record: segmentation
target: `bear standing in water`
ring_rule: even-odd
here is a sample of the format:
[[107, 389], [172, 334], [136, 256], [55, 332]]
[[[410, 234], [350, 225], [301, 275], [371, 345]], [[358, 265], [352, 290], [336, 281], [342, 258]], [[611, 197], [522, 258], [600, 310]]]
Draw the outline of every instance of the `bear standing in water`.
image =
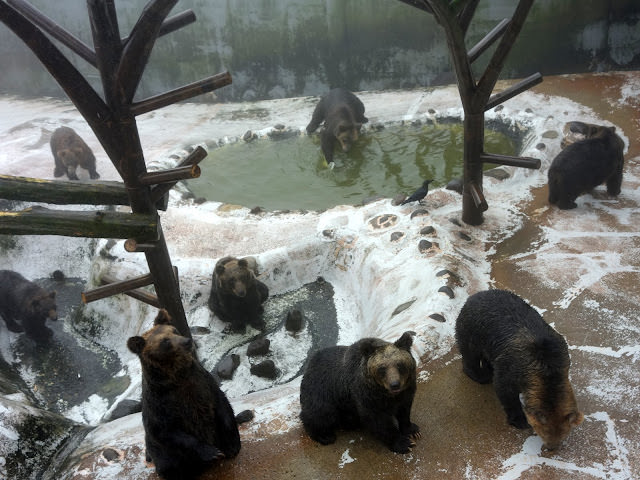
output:
[[365, 107], [358, 97], [344, 88], [337, 88], [330, 91], [320, 99], [312, 115], [312, 119], [306, 128], [308, 134], [314, 132], [324, 120], [324, 128], [321, 134], [321, 149], [328, 164], [331, 168], [334, 162], [333, 155], [336, 140], [340, 143], [342, 150], [346, 153], [358, 138], [362, 125], [369, 121], [364, 115]]
[[414, 439], [420, 436], [419, 426], [410, 422], [410, 413], [416, 389], [416, 363], [410, 351], [413, 341], [411, 332], [405, 332], [394, 344], [375, 338], [364, 338], [349, 346], [335, 346], [319, 350], [310, 359], [303, 377], [300, 391], [301, 419], [305, 429], [312, 439], [324, 445], [334, 443], [336, 439], [335, 431], [339, 428], [365, 428], [396, 453], [408, 453], [415, 444]]
[[568, 145], [554, 158], [548, 171], [549, 203], [555, 204], [561, 209], [572, 209], [578, 207], [574, 200], [579, 196], [606, 182], [608, 195], [616, 196], [620, 193], [623, 176], [624, 152], [624, 142], [615, 132], [615, 127], [596, 126], [586, 124], [589, 128], [586, 132], [587, 138]]
[[0, 270], [0, 313], [10, 331], [18, 333], [22, 332], [39, 343], [43, 343], [50, 339], [53, 333], [45, 324], [47, 319], [57, 321], [57, 308], [55, 291], [48, 292], [33, 282], [26, 279], [19, 273], [8, 270]]
[[141, 336], [130, 337], [127, 342], [128, 349], [139, 357], [142, 368], [142, 416], [145, 433], [146, 459], [154, 463], [158, 474], [166, 480], [192, 480], [204, 471], [218, 459], [234, 457], [240, 452], [241, 445], [236, 419], [231, 405], [211, 374], [205, 370], [196, 357], [192, 340], [179, 334], [176, 328], [171, 325], [171, 320], [166, 310], [160, 310], [154, 322], [154, 327]]
[[572, 427], [578, 426], [583, 420], [583, 415], [578, 409], [573, 390], [568, 377], [570, 362], [567, 345], [563, 337], [547, 324], [537, 311], [515, 294], [502, 290], [488, 290], [474, 294], [467, 299], [456, 321], [456, 338], [458, 347], [462, 355], [463, 371], [473, 380], [480, 383], [488, 383], [492, 381], [497, 395], [504, 409], [510, 424], [521, 429], [530, 425], [542, 439], [546, 448], [553, 450], [568, 436]]
[[60, 177], [67, 173], [69, 180], [79, 180], [76, 171], [78, 166], [88, 170], [91, 179], [97, 179], [101, 177], [96, 170], [96, 160], [94, 155], [90, 148], [74, 130], [68, 127], [63, 126], [55, 130], [51, 138], [50, 145], [55, 162], [54, 177]]

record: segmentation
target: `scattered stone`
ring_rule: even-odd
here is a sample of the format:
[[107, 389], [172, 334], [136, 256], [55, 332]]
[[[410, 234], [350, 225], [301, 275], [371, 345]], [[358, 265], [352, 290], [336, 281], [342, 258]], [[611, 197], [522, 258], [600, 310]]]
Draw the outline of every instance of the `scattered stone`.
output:
[[446, 320], [444, 316], [440, 314], [435, 313], [428, 316], [430, 318], [439, 322], [444, 323], [446, 322]]
[[325, 283], [325, 279], [321, 276], [318, 276], [316, 280], [317, 283], [319, 284], [323, 284]]
[[427, 240], [423, 239], [419, 242], [419, 244], [418, 246], [420, 253], [424, 253], [428, 250], [433, 246], [433, 243]]
[[278, 373], [274, 363], [272, 360], [267, 360], [251, 366], [250, 369], [251, 374], [264, 378], [273, 379], [277, 378]]
[[433, 108], [429, 108], [427, 111], [430, 115], [434, 115], [436, 112]]
[[435, 228], [432, 226], [426, 226], [421, 229], [419, 233], [422, 235], [429, 235], [434, 233], [435, 232]]
[[112, 421], [129, 415], [135, 413], [141, 412], [142, 408], [140, 401], [131, 399], [125, 399], [120, 401], [110, 414], [107, 421]]
[[412, 126], [417, 127], [422, 125], [422, 121], [420, 119], [416, 119], [411, 122], [411, 124]]
[[255, 215], [257, 215], [264, 212], [264, 210], [262, 207], [258, 206], [254, 206], [250, 211], [249, 213]]
[[301, 330], [303, 326], [304, 321], [303, 316], [301, 310], [295, 309], [288, 312], [285, 322], [285, 329], [288, 331], [296, 332]]
[[384, 214], [375, 217], [368, 222], [374, 229], [380, 229], [389, 228], [396, 224], [398, 219], [397, 215], [391, 214]]
[[450, 218], [449, 217], [449, 221], [453, 224], [457, 226], [461, 227], [462, 225], [458, 219], [454, 217]]
[[333, 238], [335, 233], [335, 230], [333, 229], [326, 229], [322, 231], [322, 235], [325, 237], [329, 238]]
[[205, 203], [208, 200], [204, 197], [198, 197], [193, 199], [193, 202], [198, 205]]
[[555, 130], [549, 130], [547, 131], [546, 131], [542, 134], [542, 138], [551, 139], [555, 139], [559, 137], [559, 133]]
[[503, 105], [499, 105], [494, 108], [495, 113], [496, 112], [497, 112], [501, 111], [504, 107]]
[[208, 327], [200, 326], [192, 326], [194, 327], [190, 327], [190, 332], [191, 330], [192, 335], [206, 335], [211, 333], [211, 331]]
[[466, 241], [471, 241], [472, 239], [469, 235], [463, 232], [458, 232], [458, 237]]
[[526, 108], [525, 111], [527, 113], [532, 114], [533, 112], [534, 111], [530, 108]]
[[438, 289], [439, 294], [440, 293], [442, 293], [446, 295], [451, 299], [453, 299], [455, 295], [454, 294], [453, 290], [448, 286], [443, 286]]
[[401, 204], [407, 197], [407, 195], [403, 193], [398, 193], [392, 200], [392, 205], [397, 206]]
[[236, 354], [232, 354], [225, 357], [221, 360], [216, 368], [217, 375], [222, 379], [231, 379], [235, 371], [240, 363], [240, 357]]
[[412, 219], [415, 217], [420, 216], [424, 216], [429, 214], [428, 210], [424, 208], [419, 208], [417, 209], [411, 213], [410, 218]]
[[276, 124], [274, 127], [275, 130], [283, 130], [285, 129], [285, 125], [283, 124]]
[[244, 142], [249, 142], [257, 138], [257, 134], [256, 136], [251, 130], [249, 130], [242, 136], [242, 140], [246, 141]]
[[395, 242], [401, 239], [405, 235], [404, 232], [393, 232], [390, 237], [390, 241], [393, 242]]
[[416, 298], [413, 299], [402, 304], [396, 307], [396, 308], [391, 315], [392, 317], [396, 315], [409, 308], [416, 300]]
[[460, 194], [462, 194], [463, 190], [463, 183], [462, 179], [458, 178], [457, 179], [453, 179], [448, 182], [445, 188], [448, 190], [451, 190], [456, 192]]
[[52, 273], [52, 277], [54, 280], [59, 282], [64, 281], [65, 277], [64, 273], [60, 270], [56, 270]]
[[541, 142], [537, 144], [535, 148], [541, 151], [545, 150], [546, 149], [546, 145], [543, 143]]
[[268, 353], [270, 346], [270, 340], [266, 338], [258, 338], [250, 343], [247, 348], [247, 356], [251, 357], [260, 355], [264, 355]]
[[120, 455], [115, 449], [111, 448], [106, 448], [102, 453], [104, 458], [108, 461], [110, 462], [117, 461], [120, 459]]
[[510, 178], [511, 175], [505, 170], [502, 168], [494, 168], [483, 172], [486, 176], [494, 178], [501, 181]]
[[254, 419], [255, 413], [251, 410], [247, 409], [239, 413], [235, 416], [236, 421], [238, 424], [245, 423], [250, 421]]

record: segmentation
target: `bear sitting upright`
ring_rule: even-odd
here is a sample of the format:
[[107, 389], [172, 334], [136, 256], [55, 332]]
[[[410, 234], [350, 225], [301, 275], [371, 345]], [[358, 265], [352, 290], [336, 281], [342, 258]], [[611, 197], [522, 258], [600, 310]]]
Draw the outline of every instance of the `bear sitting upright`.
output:
[[222, 321], [230, 322], [233, 332], [245, 333], [247, 324], [261, 331], [266, 327], [262, 318], [263, 308], [261, 304], [267, 300], [269, 293], [268, 287], [257, 279], [257, 265], [255, 259], [251, 257], [240, 259], [228, 256], [217, 261], [213, 274], [211, 292], [209, 300], [209, 307]]
[[589, 125], [586, 138], [567, 145], [553, 160], [548, 172], [549, 203], [556, 204], [561, 209], [570, 209], [578, 207], [574, 200], [579, 196], [606, 182], [608, 195], [616, 196], [620, 193], [623, 176], [624, 153], [624, 142], [615, 132], [615, 127], [610, 127]]
[[583, 415], [578, 409], [573, 390], [568, 377], [570, 362], [567, 345], [563, 337], [547, 324], [537, 311], [518, 296], [510, 292], [496, 289], [479, 292], [469, 297], [456, 320], [456, 341], [462, 356], [463, 370], [471, 379], [480, 383], [493, 382], [496, 393], [504, 409], [510, 424], [518, 428], [526, 428], [528, 423], [542, 439], [546, 448], [550, 450], [557, 448], [570, 432], [571, 428], [579, 425], [583, 420]]
[[319, 350], [310, 359], [302, 379], [300, 393], [301, 412], [300, 417], [305, 429], [312, 439], [325, 445], [336, 441], [335, 429], [364, 427], [396, 453], [408, 453], [415, 444], [414, 439], [420, 436], [419, 427], [410, 421], [410, 413], [416, 389], [416, 363], [410, 351], [412, 343], [412, 332], [405, 332], [394, 344], [375, 338], [364, 338], [349, 346], [335, 346]]
[[344, 152], [348, 151], [353, 143], [357, 141], [362, 125], [369, 121], [364, 115], [365, 107], [359, 98], [349, 91], [342, 88], [337, 88], [331, 90], [321, 98], [314, 110], [311, 121], [306, 128], [308, 134], [314, 132], [324, 120], [324, 128], [321, 134], [321, 148], [326, 161], [331, 167], [334, 162], [333, 157], [334, 147], [337, 139]]
[[65, 126], [57, 128], [52, 135], [50, 142], [50, 147], [55, 160], [54, 177], [60, 177], [66, 174], [70, 180], [79, 180], [76, 171], [78, 166], [88, 170], [91, 179], [97, 179], [101, 177], [96, 170], [96, 159], [91, 149], [73, 129]]
[[0, 313], [10, 331], [19, 333], [24, 331], [30, 338], [39, 343], [43, 343], [50, 339], [53, 333], [45, 324], [47, 318], [53, 321], [57, 320], [56, 291], [49, 292], [32, 282], [26, 279], [19, 273], [8, 270], [0, 270]]
[[166, 480], [191, 480], [208, 468], [213, 462], [224, 457], [229, 458], [237, 455], [241, 446], [238, 428], [231, 405], [211, 374], [205, 370], [196, 357], [192, 340], [179, 334], [176, 328], [172, 326], [167, 310], [159, 310], [152, 329], [140, 336], [129, 337], [127, 347], [140, 358], [142, 369], [142, 416], [145, 433], [146, 459], [154, 463], [158, 474]]

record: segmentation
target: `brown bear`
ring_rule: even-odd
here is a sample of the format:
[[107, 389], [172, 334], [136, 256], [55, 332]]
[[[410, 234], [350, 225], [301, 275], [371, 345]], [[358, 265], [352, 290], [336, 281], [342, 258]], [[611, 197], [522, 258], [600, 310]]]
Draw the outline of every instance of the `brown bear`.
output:
[[145, 432], [146, 460], [154, 462], [157, 473], [166, 480], [193, 479], [203, 472], [217, 460], [237, 456], [241, 446], [238, 428], [231, 405], [211, 374], [205, 370], [196, 357], [192, 340], [182, 336], [172, 324], [167, 310], [159, 310], [152, 329], [140, 336], [129, 337], [127, 347], [140, 358], [142, 369], [142, 416]]
[[255, 259], [251, 257], [240, 259], [228, 256], [217, 261], [212, 277], [212, 284], [208, 307], [223, 321], [230, 322], [233, 332], [245, 333], [247, 324], [261, 331], [266, 327], [262, 317], [263, 309], [262, 304], [267, 300], [269, 293], [268, 287], [257, 279], [257, 265]]
[[300, 395], [301, 410], [300, 417], [305, 429], [312, 439], [324, 445], [334, 443], [336, 439], [335, 431], [339, 428], [351, 429], [363, 427], [384, 443], [393, 451], [399, 453], [408, 453], [415, 444], [414, 440], [420, 436], [420, 428], [410, 421], [410, 413], [416, 389], [416, 363], [410, 351], [413, 341], [411, 332], [405, 332], [394, 344], [375, 338], [364, 338], [349, 346], [337, 346], [321, 349], [310, 358], [301, 382]]
[[50, 339], [53, 333], [45, 324], [47, 319], [54, 321], [57, 319], [56, 291], [47, 291], [35, 283], [24, 278], [21, 274], [8, 270], [0, 270], [0, 313], [10, 331], [19, 333], [24, 332], [37, 343], [43, 343]]
[[607, 193], [612, 196], [616, 196], [620, 193], [623, 176], [624, 154], [624, 142], [615, 132], [615, 127], [595, 126], [586, 124], [586, 138], [567, 145], [553, 160], [548, 172], [549, 204], [555, 204], [561, 209], [572, 209], [578, 207], [574, 200], [579, 196], [590, 191], [597, 186], [603, 183], [607, 184]]
[[504, 409], [510, 424], [518, 428], [526, 428], [529, 424], [542, 439], [546, 448], [550, 450], [557, 448], [570, 432], [571, 428], [579, 425], [583, 420], [583, 415], [578, 409], [573, 390], [568, 378], [570, 362], [567, 345], [563, 337], [547, 324], [537, 311], [518, 296], [508, 291], [495, 289], [476, 293], [467, 299], [456, 321], [456, 341], [462, 356], [463, 370], [471, 379], [480, 383], [488, 383], [492, 381], [497, 395]]
[[88, 170], [91, 179], [97, 179], [101, 177], [96, 170], [96, 159], [91, 149], [73, 129], [65, 126], [55, 130], [51, 137], [50, 144], [55, 163], [54, 173], [54, 177], [60, 177], [66, 174], [70, 180], [79, 180], [76, 171], [78, 166]]
[[321, 98], [314, 110], [311, 121], [306, 128], [308, 134], [314, 132], [324, 120], [324, 128], [321, 134], [321, 148], [328, 165], [333, 166], [333, 154], [336, 141], [340, 143], [342, 150], [346, 153], [358, 138], [362, 125], [369, 121], [364, 115], [365, 107], [359, 98], [348, 90], [341, 88], [331, 90]]

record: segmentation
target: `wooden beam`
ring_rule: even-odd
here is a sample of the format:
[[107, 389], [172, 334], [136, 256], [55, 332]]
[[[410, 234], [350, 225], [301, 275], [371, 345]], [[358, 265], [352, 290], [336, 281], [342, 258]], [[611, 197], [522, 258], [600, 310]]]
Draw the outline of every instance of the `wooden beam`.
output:
[[91, 302], [135, 289], [153, 284], [153, 277], [150, 273], [123, 281], [111, 282], [107, 284], [82, 293], [82, 300], [85, 304]]
[[544, 81], [542, 75], [538, 72], [524, 79], [501, 92], [492, 96], [486, 104], [485, 111], [489, 110], [500, 104]]
[[[134, 289], [129, 291], [121, 292], [126, 295], [143, 302], [148, 304], [158, 309], [162, 308], [157, 296], [151, 293], [144, 290], [138, 289]], [[102, 276], [101, 281], [104, 284], [112, 284], [118, 282], [116, 278], [105, 274]]]
[[469, 61], [472, 63], [485, 51], [504, 33], [509, 24], [509, 19], [504, 19], [495, 27], [481, 40], [474, 46], [468, 52]]
[[201, 172], [198, 165], [188, 165], [159, 171], [146, 172], [139, 177], [140, 184], [145, 185], [154, 185], [168, 183], [175, 185], [178, 181], [188, 179], [198, 178]]
[[195, 96], [203, 94], [223, 87], [232, 83], [232, 79], [229, 72], [224, 72], [218, 74], [159, 95], [145, 99], [139, 102], [133, 102], [131, 109], [132, 113], [136, 116], [170, 105], [177, 102], [189, 99]]
[[156, 248], [156, 243], [144, 243], [138, 242], [136, 239], [130, 238], [125, 241], [124, 245], [124, 249], [128, 252], [133, 253], [139, 253], [146, 252], [152, 250]]
[[59, 210], [52, 210], [42, 207], [33, 207], [17, 212], [0, 211], [0, 234], [29, 235], [55, 235], [75, 237], [102, 238], [135, 238], [142, 242], [157, 240], [159, 235], [159, 218], [157, 214], [142, 214], [118, 212], [98, 212]]
[[[166, 20], [162, 25], [158, 33], [158, 37], [163, 36], [178, 30], [183, 27], [195, 22], [196, 21], [196, 17], [192, 10], [187, 10], [171, 17]], [[127, 42], [129, 37], [126, 37], [121, 40], [123, 44]]]
[[466, 34], [470, 25], [472, 19], [479, 3], [479, 0], [466, 0], [465, 4], [460, 12], [457, 16], [458, 18], [461, 30]]
[[129, 205], [129, 198], [124, 184], [120, 182], [96, 181], [89, 182], [67, 181], [59, 181], [4, 175], [0, 174], [0, 198], [22, 201], [39, 202], [61, 205], [69, 204], [104, 205]]
[[482, 211], [486, 211], [488, 209], [488, 205], [482, 191], [480, 189], [474, 182], [470, 182], [467, 186], [470, 194], [476, 207], [477, 208]]
[[488, 163], [532, 169], [539, 169], [541, 165], [540, 159], [525, 157], [520, 157], [487, 153], [482, 153], [480, 156], [480, 161], [484, 163]]
[[[197, 146], [189, 155], [178, 164], [179, 167], [190, 165], [196, 165], [206, 157], [209, 153], [201, 146]], [[161, 198], [165, 196], [169, 191], [177, 182], [167, 183], [158, 185], [152, 189], [151, 196], [154, 203], [158, 202]]]

